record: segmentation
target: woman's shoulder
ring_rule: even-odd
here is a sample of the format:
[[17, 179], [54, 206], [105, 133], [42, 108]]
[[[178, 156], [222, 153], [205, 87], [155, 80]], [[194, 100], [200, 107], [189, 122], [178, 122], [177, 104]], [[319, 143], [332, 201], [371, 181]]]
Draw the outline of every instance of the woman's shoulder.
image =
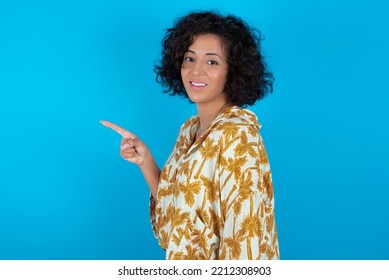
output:
[[232, 141], [234, 142], [238, 140], [241, 141], [257, 142], [260, 141], [260, 135], [259, 133], [260, 125], [254, 112], [247, 109], [243, 109], [239, 107], [235, 106], [224, 111], [218, 118], [218, 121], [214, 123], [213, 128], [209, 136], [215, 141], [219, 143], [227, 143]]
[[259, 131], [261, 126], [255, 113], [248, 109], [243, 108], [236, 106], [232, 106], [223, 112], [219, 118], [216, 128], [220, 129], [224, 129], [226, 128], [231, 129], [235, 128], [235, 130], [245, 130], [249, 128], [251, 130], [255, 130]]

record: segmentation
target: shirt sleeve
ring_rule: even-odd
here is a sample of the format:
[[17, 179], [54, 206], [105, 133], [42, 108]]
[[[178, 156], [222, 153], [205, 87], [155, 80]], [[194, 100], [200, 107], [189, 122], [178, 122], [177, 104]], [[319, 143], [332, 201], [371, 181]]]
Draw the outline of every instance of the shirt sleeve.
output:
[[152, 195], [150, 193], [149, 202], [149, 214], [150, 218], [151, 226], [154, 236], [158, 239], [158, 230], [156, 220], [156, 201]]
[[180, 156], [180, 150], [188, 144], [187, 137], [185, 133], [183, 133], [184, 130], [191, 126], [191, 125], [195, 118], [191, 118], [181, 126], [178, 134], [176, 142], [160, 174], [157, 195], [156, 199], [150, 193], [149, 204], [149, 214], [151, 225], [152, 230], [155, 237], [157, 238], [160, 245], [165, 251], [168, 245], [168, 234], [163, 228], [166, 224], [166, 219], [162, 218], [165, 216], [167, 209], [162, 207], [166, 205], [161, 205], [161, 196], [159, 198], [160, 190], [166, 194], [171, 192], [172, 190], [170, 181], [172, 180], [169, 176], [170, 171], [168, 167], [175, 163], [175, 157]]
[[222, 229], [220, 234], [219, 259], [279, 259], [278, 240], [274, 216], [274, 205], [273, 188], [270, 168], [265, 149], [259, 132], [246, 126], [241, 126], [236, 134], [230, 138], [231, 140], [224, 139], [219, 161], [219, 182], [221, 201]]

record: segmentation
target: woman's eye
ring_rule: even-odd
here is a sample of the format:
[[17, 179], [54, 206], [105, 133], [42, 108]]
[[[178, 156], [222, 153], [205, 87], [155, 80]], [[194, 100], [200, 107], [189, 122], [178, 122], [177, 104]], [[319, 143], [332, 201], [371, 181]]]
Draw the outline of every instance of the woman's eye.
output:
[[186, 57], [185, 56], [184, 61], [189, 62], [193, 62], [193, 58], [189, 57]]
[[218, 62], [217, 62], [213, 60], [212, 60], [207, 63], [210, 65], [218, 65]]

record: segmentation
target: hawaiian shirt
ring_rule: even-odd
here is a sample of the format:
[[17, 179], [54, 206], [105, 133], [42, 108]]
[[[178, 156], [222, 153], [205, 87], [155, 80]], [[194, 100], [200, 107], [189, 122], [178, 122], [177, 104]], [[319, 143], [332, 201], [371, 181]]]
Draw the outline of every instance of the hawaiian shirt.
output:
[[166, 259], [279, 259], [278, 237], [275, 223], [273, 187], [269, 163], [263, 142], [259, 132], [260, 126], [254, 112], [233, 105], [220, 113], [202, 136], [195, 140], [195, 135], [199, 125], [199, 115], [191, 117], [182, 125], [175, 145], [165, 165], [161, 171], [156, 199], [150, 198], [150, 216], [153, 231], [161, 247], [166, 251]]

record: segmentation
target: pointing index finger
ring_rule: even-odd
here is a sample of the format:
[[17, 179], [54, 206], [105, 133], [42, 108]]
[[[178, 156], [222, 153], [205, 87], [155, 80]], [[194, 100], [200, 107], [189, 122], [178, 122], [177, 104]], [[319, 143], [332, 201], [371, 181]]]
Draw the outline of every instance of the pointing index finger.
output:
[[134, 134], [117, 125], [107, 121], [100, 121], [102, 125], [106, 126], [106, 127], [110, 128], [115, 131], [119, 134], [124, 138], [129, 139], [134, 139], [137, 137]]

